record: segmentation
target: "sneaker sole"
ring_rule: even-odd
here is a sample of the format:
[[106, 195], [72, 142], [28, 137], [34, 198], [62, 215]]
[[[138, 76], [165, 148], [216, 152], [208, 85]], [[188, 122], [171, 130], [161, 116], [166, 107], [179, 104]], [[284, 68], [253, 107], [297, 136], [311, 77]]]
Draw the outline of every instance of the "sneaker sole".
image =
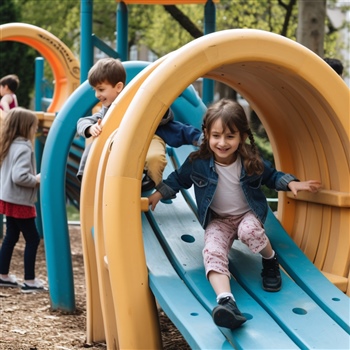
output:
[[228, 328], [232, 330], [233, 330], [237, 328], [247, 321], [247, 319], [243, 316], [237, 315], [232, 312], [229, 312], [226, 308], [218, 306], [213, 312], [212, 316], [215, 324], [220, 327]]
[[272, 292], [276, 292], [280, 291], [282, 287], [281, 285], [277, 287], [269, 287], [262, 285], [262, 287], [265, 291]]
[[15, 283], [8, 282], [8, 283], [3, 281], [1, 282], [0, 283], [0, 287], [4, 287], [17, 288], [21, 286], [17, 283], [13, 284]]
[[45, 292], [49, 291], [46, 289], [21, 289], [22, 294], [23, 293], [28, 293]]
[[45, 292], [49, 290], [45, 287], [39, 287], [29, 286], [25, 284], [24, 285], [23, 287], [22, 285], [21, 292], [24, 293], [30, 293], [41, 292]]

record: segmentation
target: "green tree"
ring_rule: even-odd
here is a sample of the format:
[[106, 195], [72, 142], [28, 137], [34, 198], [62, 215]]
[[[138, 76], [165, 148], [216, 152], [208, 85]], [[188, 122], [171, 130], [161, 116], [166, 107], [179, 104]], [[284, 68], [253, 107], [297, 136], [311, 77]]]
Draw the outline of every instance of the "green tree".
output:
[[[9, 74], [17, 74], [20, 80], [20, 85], [16, 93], [18, 99], [19, 105], [28, 108], [30, 107], [31, 96], [34, 86], [34, 80], [35, 50], [21, 43], [10, 41], [0, 41], [0, 76], [2, 77]], [[3, 24], [13, 22], [21, 22], [21, 11], [12, 0], [2, 0], [0, 4], [0, 24]]]
[[[203, 34], [204, 18], [204, 5], [128, 5], [128, 34], [129, 46], [133, 45], [144, 44], [158, 56], [162, 56], [175, 50]], [[238, 28], [251, 28], [264, 30], [280, 34], [296, 41], [296, 35], [298, 23], [298, 0], [221, 0], [216, 6], [216, 25], [217, 31]], [[24, 22], [36, 25], [51, 32], [66, 44], [78, 57], [80, 50], [80, 0], [67, 0], [63, 1], [57, 0], [46, 1], [42, 0], [13, 0], [21, 10]], [[103, 40], [110, 43], [115, 49], [116, 29], [116, 12], [118, 5], [114, 0], [105, 0], [101, 1], [93, 0], [93, 33]], [[325, 46], [330, 47], [329, 43], [335, 40], [338, 28], [330, 28], [329, 33], [325, 38]], [[332, 5], [337, 0], [328, 0]]]

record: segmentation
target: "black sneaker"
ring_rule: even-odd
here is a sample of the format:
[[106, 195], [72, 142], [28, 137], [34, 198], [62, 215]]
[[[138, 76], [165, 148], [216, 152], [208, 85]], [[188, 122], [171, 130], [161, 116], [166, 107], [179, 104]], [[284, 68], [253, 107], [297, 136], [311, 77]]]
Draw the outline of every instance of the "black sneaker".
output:
[[155, 188], [155, 184], [153, 180], [146, 174], [143, 175], [141, 186], [142, 184], [141, 192], [144, 192], [149, 191]]
[[212, 312], [212, 316], [215, 324], [220, 327], [224, 327], [233, 330], [237, 328], [244, 323], [247, 319], [242, 315], [237, 306], [234, 300], [230, 297], [227, 297], [220, 299], [218, 303], [219, 305], [214, 308]]
[[275, 254], [275, 256], [271, 259], [266, 259], [262, 258], [262, 262], [263, 268], [261, 273], [262, 279], [262, 285], [264, 290], [272, 292], [276, 292], [280, 290], [281, 288], [282, 281], [279, 267], [279, 263], [277, 258], [277, 254]]
[[13, 275], [9, 275], [7, 278], [7, 279], [0, 278], [0, 287], [9, 287], [16, 288], [20, 287], [19, 283], [17, 281], [15, 276]]
[[44, 287], [43, 282], [40, 280], [36, 278], [35, 278], [33, 283], [24, 282], [22, 287], [21, 288], [21, 292], [24, 293], [31, 293], [40, 292], [44, 292], [48, 291], [48, 289]]

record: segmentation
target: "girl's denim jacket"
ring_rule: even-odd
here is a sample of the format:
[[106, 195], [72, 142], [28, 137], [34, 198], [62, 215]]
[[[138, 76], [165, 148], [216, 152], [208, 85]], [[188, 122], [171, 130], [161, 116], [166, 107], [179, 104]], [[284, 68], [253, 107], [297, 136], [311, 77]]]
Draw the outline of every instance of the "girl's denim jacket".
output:
[[[206, 228], [211, 219], [212, 212], [210, 208], [216, 189], [218, 181], [218, 175], [215, 169], [215, 165], [214, 158], [189, 160], [189, 156], [181, 167], [170, 174], [167, 179], [160, 183], [156, 188], [162, 195], [163, 199], [175, 198], [177, 193], [183, 188], [188, 189], [194, 184], [195, 197], [197, 204], [199, 221], [203, 228]], [[268, 211], [268, 206], [266, 198], [261, 189], [262, 184], [270, 188], [279, 191], [289, 191], [288, 184], [292, 181], [300, 181], [291, 174], [286, 174], [273, 168], [270, 162], [263, 160], [264, 166], [263, 174], [247, 176], [242, 162], [242, 169], [240, 179], [240, 184], [250, 208], [263, 225], [265, 221]]]

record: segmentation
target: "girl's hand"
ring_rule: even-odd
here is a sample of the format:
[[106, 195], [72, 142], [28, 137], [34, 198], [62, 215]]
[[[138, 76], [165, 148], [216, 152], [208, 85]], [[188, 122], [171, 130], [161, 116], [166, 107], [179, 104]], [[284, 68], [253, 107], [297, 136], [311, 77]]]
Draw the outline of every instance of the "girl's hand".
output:
[[288, 185], [289, 188], [295, 197], [296, 197], [298, 192], [301, 191], [307, 191], [315, 193], [321, 188], [321, 182], [316, 180], [310, 180], [306, 181], [303, 181], [299, 182], [295, 181], [291, 181]]
[[90, 133], [92, 137], [97, 137], [101, 134], [102, 130], [102, 127], [100, 126], [101, 122], [101, 119], [98, 119], [98, 122], [90, 127], [89, 132]]
[[41, 180], [41, 174], [40, 173], [35, 176], [38, 184], [40, 184]]
[[157, 191], [153, 193], [148, 197], [149, 203], [150, 207], [151, 205], [151, 209], [153, 212], [155, 208], [158, 203], [162, 198], [161, 192]]

